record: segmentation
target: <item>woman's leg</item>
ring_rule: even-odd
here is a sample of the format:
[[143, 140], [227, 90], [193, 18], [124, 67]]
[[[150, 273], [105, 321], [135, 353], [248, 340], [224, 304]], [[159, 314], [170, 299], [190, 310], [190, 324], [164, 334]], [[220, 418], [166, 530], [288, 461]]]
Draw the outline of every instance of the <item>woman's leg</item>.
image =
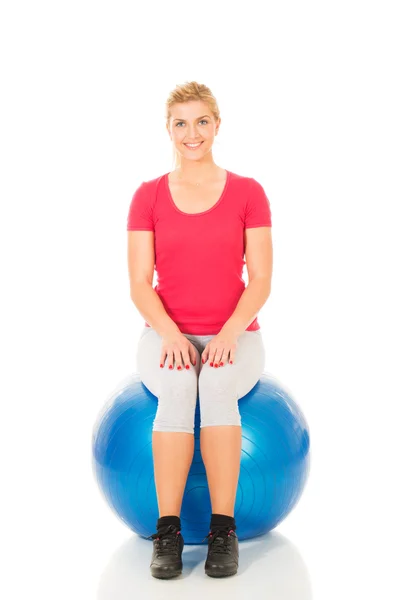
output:
[[161, 344], [161, 338], [157, 332], [151, 328], [145, 328], [151, 331], [144, 331], [139, 341], [137, 353], [137, 365], [142, 382], [158, 399], [158, 407], [153, 426], [152, 441], [154, 472], [158, 503], [159, 517], [174, 515], [180, 516], [183, 495], [194, 452], [194, 419], [197, 396], [197, 382], [201, 355], [197, 354], [196, 365], [190, 365], [190, 369], [181, 371], [176, 369], [160, 368]]
[[199, 398], [201, 415], [200, 448], [207, 475], [213, 513], [223, 514], [233, 517], [240, 467], [242, 433], [240, 413], [238, 407], [238, 399], [247, 394], [259, 380], [265, 365], [265, 350], [260, 330], [246, 331], [239, 336], [234, 365], [228, 363], [221, 367], [210, 367], [209, 362], [202, 366], [199, 376]]
[[234, 510], [240, 466], [242, 431], [241, 426], [206, 426], [201, 428], [200, 435], [201, 454], [206, 470], [212, 508], [212, 513], [217, 513], [234, 517]]
[[175, 515], [180, 516], [183, 495], [188, 475], [193, 458], [194, 448], [194, 434], [179, 432], [169, 432], [153, 431], [152, 437], [154, 472], [157, 494], [159, 517]]

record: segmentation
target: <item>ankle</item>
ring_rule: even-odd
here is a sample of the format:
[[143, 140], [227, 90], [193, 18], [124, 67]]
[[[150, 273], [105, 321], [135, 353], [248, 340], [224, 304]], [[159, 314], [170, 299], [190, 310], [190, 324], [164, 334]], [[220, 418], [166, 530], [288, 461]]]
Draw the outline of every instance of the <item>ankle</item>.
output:
[[173, 525], [181, 529], [181, 521], [179, 516], [175, 515], [166, 515], [168, 516], [159, 517], [157, 521], [157, 529], [164, 526]]
[[218, 513], [212, 513], [210, 523], [210, 529], [216, 529], [219, 527], [229, 527], [235, 531], [236, 527], [235, 518], [231, 516]]

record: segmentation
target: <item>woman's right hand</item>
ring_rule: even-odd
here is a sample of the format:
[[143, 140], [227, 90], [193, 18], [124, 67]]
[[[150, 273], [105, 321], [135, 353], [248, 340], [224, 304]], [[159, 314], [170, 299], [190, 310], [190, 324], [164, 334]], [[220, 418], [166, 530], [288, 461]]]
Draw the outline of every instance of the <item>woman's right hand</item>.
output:
[[163, 336], [162, 337], [162, 348], [160, 362], [160, 367], [164, 367], [165, 360], [167, 357], [166, 368], [172, 369], [174, 366], [174, 358], [177, 369], [190, 368], [190, 363], [195, 366], [196, 362], [196, 351], [194, 345], [179, 331], [174, 331]]

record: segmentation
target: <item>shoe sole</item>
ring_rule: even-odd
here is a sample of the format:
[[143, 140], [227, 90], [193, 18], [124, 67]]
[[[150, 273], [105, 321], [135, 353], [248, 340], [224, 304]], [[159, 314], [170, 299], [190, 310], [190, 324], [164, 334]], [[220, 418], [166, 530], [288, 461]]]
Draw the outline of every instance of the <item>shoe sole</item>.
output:
[[154, 578], [161, 579], [171, 579], [178, 576], [182, 574], [182, 571], [178, 573], [168, 574], [156, 574], [152, 573], [152, 575]]
[[235, 570], [227, 572], [228, 571], [223, 571], [222, 569], [218, 570], [219, 569], [212, 569], [206, 568], [205, 571], [206, 575], [210, 576], [211, 577], [218, 578], [231, 576], [236, 574], [238, 569], [236, 568]]
[[174, 568], [160, 569], [156, 569], [158, 570], [151, 569], [151, 575], [156, 578], [161, 579], [169, 579], [178, 576], [182, 574], [182, 568], [181, 568], [177, 571], [175, 566]]

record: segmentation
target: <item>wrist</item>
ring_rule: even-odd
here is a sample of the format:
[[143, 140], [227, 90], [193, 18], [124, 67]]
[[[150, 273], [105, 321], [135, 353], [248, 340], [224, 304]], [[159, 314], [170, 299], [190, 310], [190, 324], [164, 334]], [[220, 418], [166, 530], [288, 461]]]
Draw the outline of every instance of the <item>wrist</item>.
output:
[[227, 321], [223, 327], [221, 328], [220, 333], [223, 333], [233, 335], [237, 337], [242, 333], [237, 323]]

